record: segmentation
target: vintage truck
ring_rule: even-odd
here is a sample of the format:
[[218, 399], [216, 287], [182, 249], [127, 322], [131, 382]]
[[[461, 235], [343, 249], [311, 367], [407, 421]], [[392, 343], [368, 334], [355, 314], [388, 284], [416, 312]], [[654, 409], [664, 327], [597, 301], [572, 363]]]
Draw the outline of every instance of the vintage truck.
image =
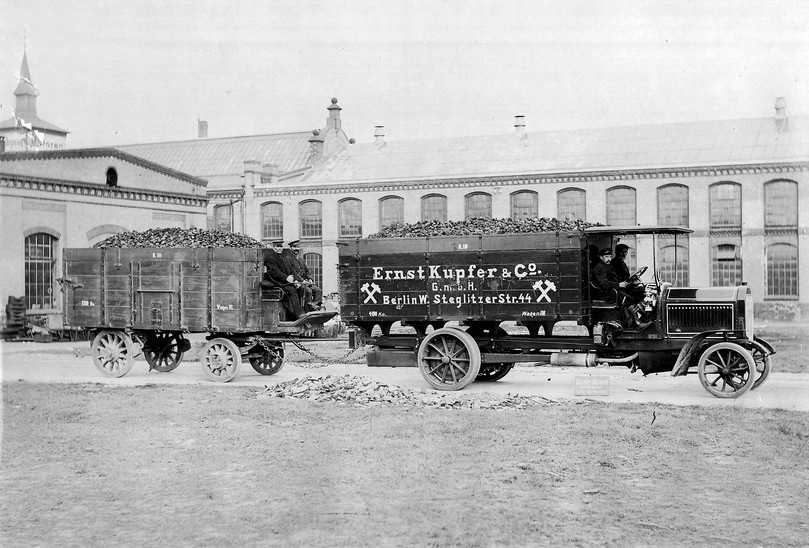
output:
[[242, 248], [73, 248], [64, 250], [62, 287], [66, 325], [92, 330], [95, 335], [91, 344], [92, 357], [97, 369], [106, 376], [121, 377], [131, 370], [136, 351], [133, 341], [139, 342], [144, 356], [151, 369], [164, 373], [175, 369], [191, 346], [186, 333], [207, 333], [200, 362], [209, 379], [221, 382], [231, 381], [236, 375], [243, 359], [248, 360], [255, 371], [264, 375], [273, 375], [282, 368], [284, 357], [284, 341], [292, 340], [320, 326], [334, 316], [335, 312], [311, 312], [291, 322], [282, 318], [281, 292], [276, 289], [263, 289], [261, 285], [265, 255], [274, 251], [266, 249]]
[[[623, 238], [638, 236], [655, 240], [659, 237], [681, 238], [691, 230], [678, 227], [624, 227], [601, 226], [568, 232], [403, 238], [360, 239], [339, 246], [341, 318], [354, 326], [352, 345], [365, 344], [368, 366], [417, 366], [427, 383], [439, 390], [460, 390], [473, 381], [495, 381], [506, 375], [516, 363], [586, 366], [621, 364], [645, 374], [668, 371], [678, 376], [696, 372], [706, 390], [717, 397], [734, 398], [762, 384], [771, 370], [773, 347], [754, 335], [752, 294], [748, 286], [696, 288], [676, 287], [659, 278], [656, 267], [646, 286], [645, 306], [654, 323], [642, 330], [624, 325], [620, 297], [610, 302], [596, 299], [591, 276], [595, 249], [612, 248]], [[559, 322], [581, 326], [578, 334], [553, 333]], [[517, 327], [510, 333], [502, 327], [503, 321]], [[643, 268], [633, 276], [640, 278], [647, 270]]]

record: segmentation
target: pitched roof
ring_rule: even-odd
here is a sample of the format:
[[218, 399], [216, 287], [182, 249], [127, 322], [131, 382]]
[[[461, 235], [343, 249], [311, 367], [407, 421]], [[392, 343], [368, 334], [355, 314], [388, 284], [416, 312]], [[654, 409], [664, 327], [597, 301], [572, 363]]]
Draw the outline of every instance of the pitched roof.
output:
[[165, 175], [191, 183], [198, 186], [207, 186], [207, 181], [127, 153], [114, 148], [87, 148], [83, 149], [65, 149], [19, 152], [0, 153], [0, 172], [2, 172], [2, 162], [7, 161], [34, 160], [41, 160], [71, 158], [82, 158], [113, 157]]
[[117, 146], [118, 149], [134, 155], [171, 168], [200, 177], [209, 177], [225, 175], [242, 175], [245, 160], [255, 160], [277, 164], [281, 173], [289, 172], [305, 167], [310, 148], [309, 141], [312, 131], [288, 133], [188, 140], [125, 145]]
[[500, 175], [510, 175], [743, 164], [788, 161], [809, 161], [809, 116], [791, 116], [788, 131], [778, 132], [773, 118], [742, 119], [648, 125], [565, 131], [530, 132], [521, 139], [517, 134], [373, 143], [352, 145], [315, 168], [300, 184], [304, 185], [355, 182], [369, 182]]
[[[56, 133], [66, 134], [70, 133], [68, 131], [37, 116], [32, 116], [29, 114], [22, 117], [25, 122], [30, 123], [34, 129], [48, 131]], [[12, 129], [18, 127], [17, 118], [13, 117], [0, 122], [0, 129]]]

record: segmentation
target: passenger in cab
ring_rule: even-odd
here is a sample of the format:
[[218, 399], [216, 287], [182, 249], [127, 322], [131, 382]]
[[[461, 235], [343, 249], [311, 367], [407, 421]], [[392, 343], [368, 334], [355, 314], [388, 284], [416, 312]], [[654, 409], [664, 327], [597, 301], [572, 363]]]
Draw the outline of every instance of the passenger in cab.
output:
[[265, 256], [265, 271], [261, 287], [270, 288], [278, 288], [283, 292], [282, 303], [287, 314], [287, 318], [294, 320], [300, 317], [303, 313], [298, 289], [300, 285], [295, 279], [294, 273], [289, 261], [284, 258], [283, 241], [273, 241], [272, 246], [273, 253]]
[[[635, 303], [629, 302], [632, 298], [626, 290], [630, 285], [629, 274], [625, 280], [619, 280], [619, 274], [615, 271], [622, 268], [613, 266], [613, 251], [609, 248], [602, 248], [599, 253], [599, 261], [590, 269], [595, 289], [593, 297], [607, 301], [615, 302], [620, 306], [623, 316], [623, 320], [626, 327], [644, 329], [648, 327], [652, 322], [641, 321]], [[623, 267], [627, 266], [622, 261]]]

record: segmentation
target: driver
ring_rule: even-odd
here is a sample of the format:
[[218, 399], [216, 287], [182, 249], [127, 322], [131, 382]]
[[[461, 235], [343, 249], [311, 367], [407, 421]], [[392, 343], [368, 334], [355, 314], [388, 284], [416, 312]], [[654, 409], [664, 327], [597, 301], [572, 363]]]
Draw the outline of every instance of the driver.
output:
[[618, 282], [622, 293], [626, 295], [632, 300], [632, 304], [636, 304], [642, 302], [645, 296], [645, 286], [641, 283], [637, 283], [635, 279], [631, 275], [628, 267], [625, 261], [630, 247], [625, 244], [619, 244], [615, 246], [615, 254], [610, 264], [615, 278]]
[[[599, 261], [594, 266], [591, 271], [594, 284], [599, 290], [601, 298], [612, 301], [618, 292], [625, 294], [630, 285], [629, 276], [624, 280], [619, 281], [615, 267], [610, 263], [614, 262], [612, 250], [609, 248], [605, 248], [599, 251]], [[625, 299], [617, 299], [624, 317], [625, 325], [629, 327], [635, 327], [642, 330], [648, 327], [653, 322], [642, 322], [638, 316], [635, 305], [624, 303]]]

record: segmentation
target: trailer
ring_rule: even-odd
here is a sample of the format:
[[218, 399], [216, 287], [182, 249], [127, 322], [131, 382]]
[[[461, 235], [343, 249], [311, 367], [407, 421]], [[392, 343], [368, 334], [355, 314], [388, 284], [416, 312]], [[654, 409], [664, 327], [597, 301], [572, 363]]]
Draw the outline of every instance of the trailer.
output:
[[139, 344], [150, 369], [167, 373], [177, 368], [191, 345], [186, 335], [190, 333], [206, 333], [206, 343], [202, 351], [201, 367], [210, 379], [226, 383], [235, 377], [243, 360], [248, 360], [255, 371], [263, 375], [276, 374], [284, 364], [284, 341], [297, 338], [321, 326], [334, 316], [336, 312], [310, 312], [292, 321], [284, 321], [280, 290], [262, 288], [265, 255], [274, 251], [250, 248], [73, 248], [64, 250], [62, 287], [66, 325], [91, 330], [94, 335], [91, 345], [93, 361], [102, 374], [119, 378], [131, 370], [136, 352], [135, 343]]
[[[645, 374], [670, 371], [675, 375], [698, 374], [705, 389], [716, 397], [733, 398], [761, 385], [771, 371], [774, 347], [754, 335], [752, 294], [747, 286], [706, 288], [673, 287], [652, 268], [653, 280], [646, 280], [645, 310], [654, 323], [642, 330], [624, 325], [621, 294], [609, 301], [597, 299], [590, 271], [599, 248], [612, 247], [626, 237], [652, 237], [655, 253], [657, 237], [680, 238], [692, 231], [679, 227], [608, 227], [562, 232], [368, 239], [359, 239], [340, 246], [340, 288], [342, 320], [353, 325], [352, 345], [365, 345], [368, 366], [418, 367], [427, 384], [438, 390], [460, 390], [473, 381], [495, 381], [504, 377], [517, 363], [575, 366], [624, 365]], [[554, 334], [558, 322], [571, 322], [583, 327], [586, 335]], [[514, 322], [523, 332], [509, 334], [502, 322]], [[409, 335], [391, 329], [394, 324], [411, 328]], [[646, 266], [632, 276], [639, 280], [647, 271]]]

